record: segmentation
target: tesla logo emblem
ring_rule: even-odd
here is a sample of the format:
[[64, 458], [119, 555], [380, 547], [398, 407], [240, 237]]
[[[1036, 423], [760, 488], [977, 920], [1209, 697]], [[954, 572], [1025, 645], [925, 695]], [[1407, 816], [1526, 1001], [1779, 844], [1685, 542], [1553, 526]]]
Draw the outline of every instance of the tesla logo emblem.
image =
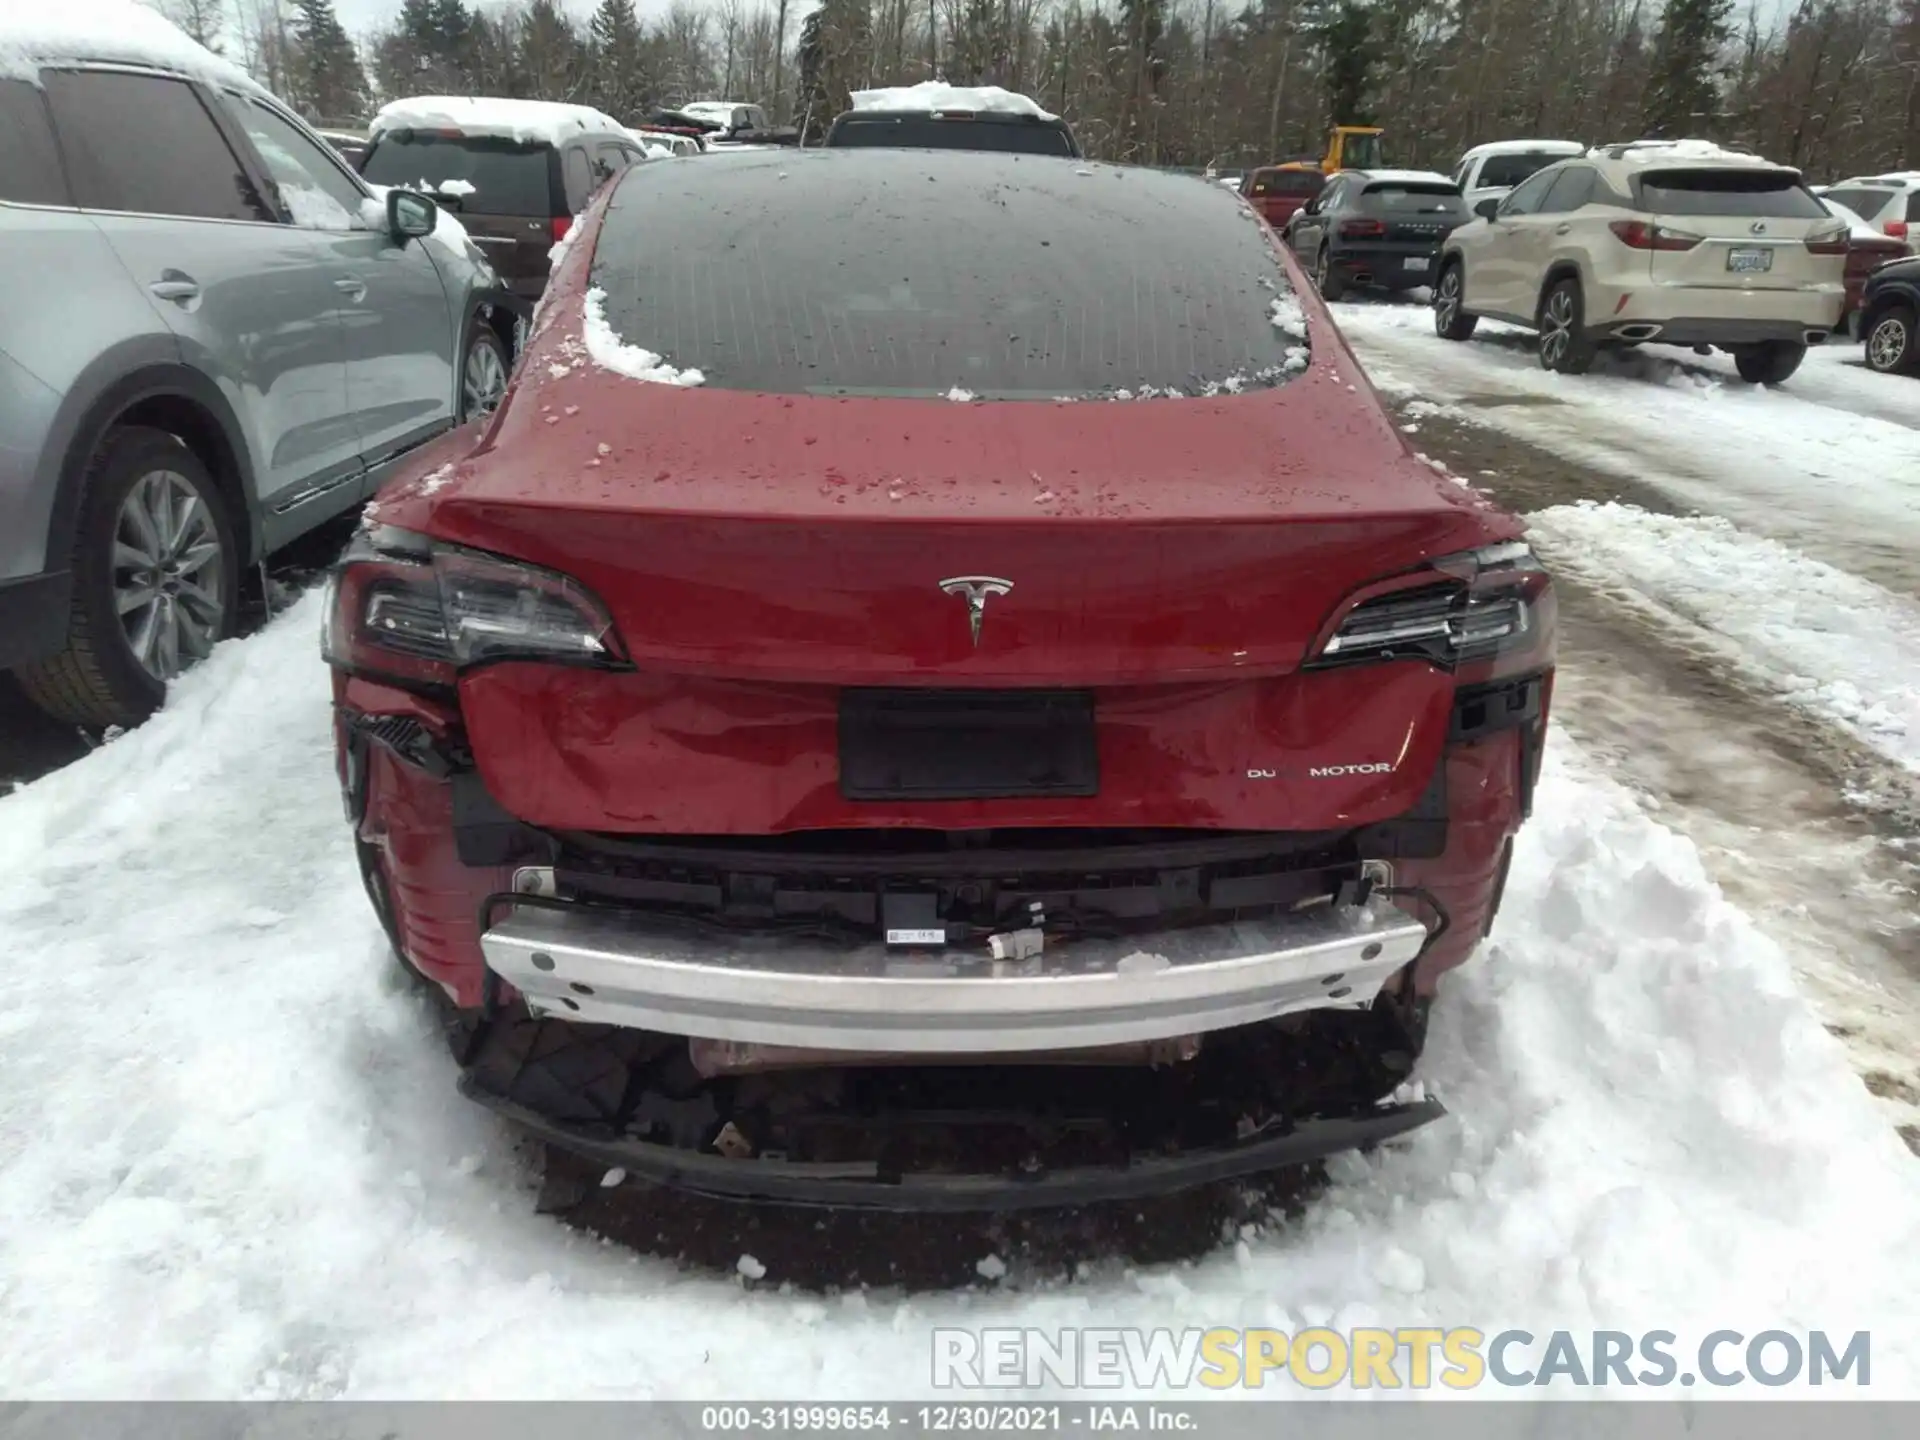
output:
[[1012, 581], [990, 576], [960, 576], [941, 580], [938, 587], [948, 595], [964, 598], [968, 606], [971, 636], [974, 647], [978, 646], [987, 602], [990, 598], [1006, 595], [1013, 587]]
[[1765, 221], [1755, 220], [1750, 227], [1750, 232], [1757, 235], [1766, 233], [1766, 225]]

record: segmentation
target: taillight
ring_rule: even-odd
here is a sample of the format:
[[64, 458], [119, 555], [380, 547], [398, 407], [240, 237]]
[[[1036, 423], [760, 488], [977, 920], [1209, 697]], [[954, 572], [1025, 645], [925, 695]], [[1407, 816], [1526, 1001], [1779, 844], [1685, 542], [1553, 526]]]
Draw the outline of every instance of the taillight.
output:
[[1384, 236], [1387, 226], [1379, 219], [1345, 219], [1338, 227], [1340, 235], [1347, 238], [1362, 238]]
[[564, 574], [386, 527], [379, 527], [356, 538], [330, 577], [322, 651], [329, 665], [381, 675], [403, 683], [451, 686], [461, 668], [494, 660], [517, 659], [602, 664], [626, 658], [610, 616], [594, 595]]
[[1638, 220], [1610, 221], [1609, 228], [1624, 244], [1635, 249], [1655, 251], [1687, 251], [1700, 244], [1703, 237]]
[[570, 214], [553, 217], [551, 223], [551, 236], [553, 243], [559, 243], [567, 237], [573, 225], [573, 218]]
[[1910, 233], [1909, 221], [1904, 220], [1890, 220], [1885, 223], [1884, 228], [1886, 234], [1890, 237], [1897, 239], [1904, 240], [1908, 238]]
[[1349, 610], [1309, 663], [1320, 666], [1401, 659], [1423, 659], [1449, 669], [1474, 668], [1488, 678], [1524, 667], [1551, 646], [1555, 619], [1549, 578], [1525, 542], [1512, 541], [1429, 561], [1435, 579], [1365, 599]]
[[1806, 249], [1811, 253], [1817, 255], [1846, 255], [1849, 250], [1849, 231], [1844, 227], [1838, 230], [1825, 232], [1808, 236], [1804, 242]]

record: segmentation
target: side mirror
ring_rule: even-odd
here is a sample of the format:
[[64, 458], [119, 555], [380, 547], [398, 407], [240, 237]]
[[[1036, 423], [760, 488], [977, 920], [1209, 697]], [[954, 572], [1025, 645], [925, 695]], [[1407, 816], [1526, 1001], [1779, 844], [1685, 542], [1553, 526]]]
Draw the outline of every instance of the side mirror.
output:
[[1481, 200], [1474, 205], [1473, 211], [1476, 216], [1490, 220], [1496, 217], [1502, 202], [1500, 197], [1490, 197]]
[[421, 238], [432, 234], [437, 225], [437, 207], [431, 199], [418, 193], [397, 188], [388, 191], [386, 198], [387, 226], [389, 233], [397, 243], [403, 244], [410, 238]]

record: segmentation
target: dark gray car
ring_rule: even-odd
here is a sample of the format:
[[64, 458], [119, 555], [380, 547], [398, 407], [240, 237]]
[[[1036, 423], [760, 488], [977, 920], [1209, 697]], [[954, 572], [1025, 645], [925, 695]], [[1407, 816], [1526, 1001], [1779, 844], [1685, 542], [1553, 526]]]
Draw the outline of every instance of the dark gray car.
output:
[[1341, 171], [1328, 179], [1324, 188], [1286, 222], [1285, 238], [1311, 272], [1324, 299], [1337, 301], [1351, 285], [1364, 285], [1392, 291], [1431, 284], [1433, 264], [1448, 234], [1473, 218], [1451, 178], [1427, 171]]
[[210, 57], [190, 73], [135, 63], [97, 44], [71, 60], [43, 57], [35, 79], [0, 78], [0, 258], [10, 282], [0, 290], [0, 661], [44, 710], [84, 725], [137, 723], [161, 701], [168, 681], [233, 629], [242, 574], [270, 552], [370, 495], [395, 460], [498, 401], [508, 376], [518, 302], [504, 292], [484, 258], [426, 197], [370, 187], [274, 99]]

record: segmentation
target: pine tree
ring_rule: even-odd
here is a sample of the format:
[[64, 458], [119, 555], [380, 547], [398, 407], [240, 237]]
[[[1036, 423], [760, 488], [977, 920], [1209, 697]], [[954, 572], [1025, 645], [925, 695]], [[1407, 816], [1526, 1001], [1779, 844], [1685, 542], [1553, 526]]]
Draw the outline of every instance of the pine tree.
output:
[[1369, 98], [1375, 66], [1379, 56], [1371, 15], [1361, 0], [1315, 0], [1307, 9], [1305, 33], [1320, 49], [1322, 78], [1330, 124], [1369, 124]]
[[641, 30], [632, 0], [602, 0], [590, 22], [589, 35], [593, 59], [593, 99], [598, 108], [627, 124], [641, 119], [655, 89]]
[[332, 0], [295, 0], [296, 17], [293, 28], [299, 51], [290, 76], [293, 100], [312, 120], [355, 121], [368, 110], [369, 95], [367, 81], [357, 53], [334, 11]]
[[521, 30], [521, 58], [534, 98], [557, 101], [575, 100], [582, 68], [579, 42], [569, 22], [554, 0], [532, 0], [525, 14]]
[[803, 21], [798, 48], [799, 87], [794, 107], [804, 126], [803, 143], [819, 139], [835, 117], [851, 107], [850, 90], [864, 87], [871, 72], [872, 49], [871, 16], [866, 0], [826, 0]]
[[1650, 136], [1671, 137], [1706, 134], [1715, 128], [1720, 105], [1716, 81], [1721, 49], [1733, 33], [1729, 20], [1733, 0], [1670, 0], [1654, 45], [1650, 82], [1643, 114], [1643, 131]]

